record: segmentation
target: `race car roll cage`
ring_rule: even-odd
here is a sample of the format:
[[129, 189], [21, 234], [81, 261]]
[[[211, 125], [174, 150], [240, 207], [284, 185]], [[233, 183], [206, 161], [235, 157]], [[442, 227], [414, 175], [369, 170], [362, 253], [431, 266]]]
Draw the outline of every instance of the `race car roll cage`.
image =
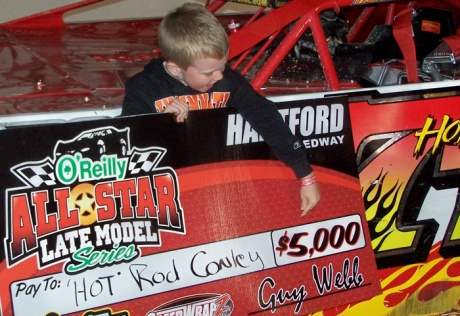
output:
[[[290, 24], [296, 22], [270, 56], [264, 63], [250, 82], [255, 89], [260, 91], [283, 60], [296, 44], [307, 29], [311, 30], [312, 35], [321, 64], [327, 85], [327, 90], [334, 91], [344, 88], [360, 87], [354, 82], [340, 82], [334, 64], [326, 39], [320, 19], [319, 14], [326, 10], [332, 10], [336, 13], [340, 12], [340, 7], [368, 4], [367, 2], [360, 3], [356, 1], [341, 0], [326, 2], [318, 0], [265, 1], [243, 0], [216, 0], [212, 1], [208, 0], [206, 5], [210, 11], [215, 12], [228, 2], [248, 3], [252, 4], [256, 3], [261, 7], [243, 27], [240, 31], [233, 33], [229, 36], [230, 42], [229, 60], [239, 57], [232, 66], [235, 70], [256, 46], [256, 45], [265, 40], [265, 44], [260, 47], [258, 51], [240, 72], [245, 75], [249, 68], [256, 63], [262, 54], [277, 36]], [[394, 36], [404, 57], [402, 61], [406, 68], [408, 83], [416, 83], [420, 82], [417, 69], [416, 50], [412, 34], [412, 15], [416, 3], [408, 3], [406, 8], [396, 14], [396, 2], [379, 1], [379, 3], [387, 2], [385, 25], [392, 25]], [[364, 26], [376, 8], [376, 6], [365, 6], [347, 34], [347, 41], [352, 42]], [[456, 9], [460, 8], [460, 2], [453, 0], [445, 0], [444, 3]], [[293, 87], [294, 90], [309, 90], [309, 87]], [[262, 15], [267, 7], [272, 7], [267, 14]], [[458, 57], [458, 52], [453, 49], [454, 55]], [[282, 90], [290, 90], [285, 85]], [[458, 43], [457, 39], [449, 42]]]
[[[322, 67], [330, 90], [340, 90], [340, 85], [319, 17], [319, 13], [327, 9], [331, 9], [338, 13], [340, 9], [336, 2], [321, 3], [317, 0], [310, 1], [298, 0], [293, 0], [278, 8], [276, 10], [272, 10], [266, 15], [257, 19], [265, 8], [263, 7], [255, 14], [241, 30], [229, 36], [230, 44], [229, 60], [241, 54], [242, 54], [232, 67], [235, 68], [242, 62], [244, 58], [255, 45], [265, 39], [267, 39], [266, 43], [259, 49], [259, 53], [252, 58], [244, 69], [242, 75], [255, 63], [262, 53], [280, 33], [282, 29], [294, 21], [298, 19], [294, 26], [259, 71], [251, 82], [251, 84], [256, 90], [260, 90], [295, 44], [300, 38], [307, 28], [311, 29], [314, 41], [320, 57]], [[227, 1], [219, 0], [214, 0], [208, 7], [212, 12], [224, 5]], [[270, 23], [266, 23], [269, 18]]]

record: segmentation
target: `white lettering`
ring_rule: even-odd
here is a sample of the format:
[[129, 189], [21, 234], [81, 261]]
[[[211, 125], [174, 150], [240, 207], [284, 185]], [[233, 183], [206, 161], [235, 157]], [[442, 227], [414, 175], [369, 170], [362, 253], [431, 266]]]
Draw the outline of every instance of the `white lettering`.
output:
[[294, 135], [296, 131], [296, 125], [297, 127], [300, 123], [300, 121], [298, 117], [297, 116], [300, 112], [300, 108], [291, 108], [289, 114], [289, 126], [291, 130], [291, 131]]
[[[311, 106], [306, 106], [302, 108], [279, 109], [279, 112], [283, 120], [289, 127], [292, 133], [296, 134], [300, 133], [303, 137], [333, 133], [337, 133], [343, 130], [344, 126], [344, 104], [339, 104]], [[248, 122], [245, 122], [240, 114], [233, 114], [228, 116], [227, 137], [227, 146], [259, 142], [263, 141], [263, 138], [252, 128]], [[303, 141], [307, 148], [321, 147], [342, 144], [344, 139], [344, 135], [336, 136], [335, 135]]]
[[300, 132], [302, 136], [308, 136], [312, 134], [314, 129], [314, 125], [315, 113], [313, 108], [309, 106], [308, 106], [304, 108], [303, 107], [301, 114], [301, 119]]
[[339, 136], [334, 136], [328, 137], [316, 138], [305, 140], [303, 141], [304, 145], [307, 149], [310, 148], [323, 147], [336, 145], [341, 144], [343, 144], [344, 136], [345, 135], [341, 135]]
[[227, 146], [236, 145], [237, 145], [241, 144], [242, 138], [243, 124], [243, 120], [242, 116], [238, 114], [237, 115], [231, 114], [233, 115], [229, 115], [228, 119], [227, 134]]
[[329, 129], [329, 120], [328, 122], [329, 114], [329, 108], [330, 107], [323, 105], [316, 107], [316, 119], [315, 134], [321, 134], [328, 133]]
[[259, 140], [259, 136], [257, 132], [252, 128], [248, 122], [246, 122], [243, 136], [243, 144], [258, 142]]
[[344, 112], [344, 106], [341, 104], [332, 104], [331, 107], [330, 129], [330, 132], [339, 132], [343, 130]]

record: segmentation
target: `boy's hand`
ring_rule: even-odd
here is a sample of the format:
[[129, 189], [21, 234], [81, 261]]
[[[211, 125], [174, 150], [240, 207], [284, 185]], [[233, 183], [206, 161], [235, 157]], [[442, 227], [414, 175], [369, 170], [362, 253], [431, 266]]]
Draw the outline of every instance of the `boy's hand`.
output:
[[[301, 186], [300, 193], [302, 203], [301, 204], [301, 208], [302, 212], [301, 217], [305, 216], [308, 212], [316, 206], [320, 200], [320, 191], [318, 183], [314, 183], [309, 185], [305, 185]], [[304, 178], [308, 178], [312, 176], [314, 174], [311, 174]]]
[[177, 98], [175, 98], [165, 109], [162, 113], [173, 113], [175, 116], [176, 122], [180, 123], [184, 122], [187, 118], [188, 114], [188, 112], [190, 108], [188, 104], [182, 101]]

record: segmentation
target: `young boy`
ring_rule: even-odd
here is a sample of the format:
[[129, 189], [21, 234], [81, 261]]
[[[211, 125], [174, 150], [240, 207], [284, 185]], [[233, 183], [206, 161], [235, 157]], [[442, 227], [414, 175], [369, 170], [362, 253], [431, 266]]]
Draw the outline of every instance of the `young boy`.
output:
[[184, 122], [190, 109], [206, 109], [226, 107], [235, 107], [242, 116], [263, 138], [278, 158], [292, 168], [296, 175], [302, 181], [300, 190], [302, 217], [320, 201], [320, 192], [313, 171], [306, 158], [306, 149], [285, 124], [274, 103], [261, 96], [250, 85], [244, 77], [226, 66], [229, 48], [229, 41], [225, 30], [214, 15], [201, 4], [187, 3], [168, 13], [159, 25], [158, 34], [159, 47], [163, 60], [155, 59], [145, 66], [144, 70], [126, 81], [126, 94], [122, 109], [122, 116], [151, 113], [174, 113], [177, 122]]

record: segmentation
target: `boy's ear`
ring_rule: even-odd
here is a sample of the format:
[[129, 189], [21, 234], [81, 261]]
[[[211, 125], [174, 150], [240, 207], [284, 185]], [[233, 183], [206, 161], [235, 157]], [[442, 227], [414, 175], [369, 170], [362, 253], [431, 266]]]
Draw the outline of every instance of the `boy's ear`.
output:
[[165, 66], [167, 71], [172, 75], [176, 77], [178, 77], [179, 76], [181, 72], [181, 68], [175, 63], [171, 61], [167, 61]]

